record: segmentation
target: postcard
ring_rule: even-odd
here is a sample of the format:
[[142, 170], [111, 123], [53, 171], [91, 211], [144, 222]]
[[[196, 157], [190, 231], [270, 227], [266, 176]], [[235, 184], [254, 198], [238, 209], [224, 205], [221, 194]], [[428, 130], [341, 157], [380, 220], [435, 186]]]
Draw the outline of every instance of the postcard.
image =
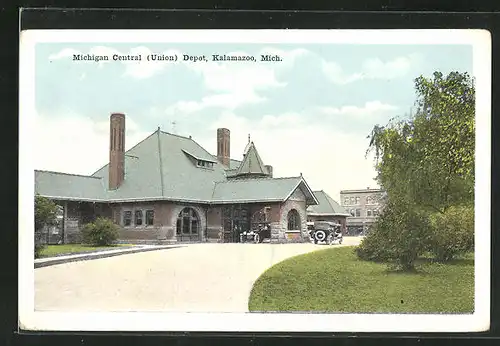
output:
[[31, 30], [20, 32], [19, 319], [22, 330], [50, 331], [437, 332], [488, 331], [490, 315], [490, 273], [491, 41], [489, 32], [481, 30]]

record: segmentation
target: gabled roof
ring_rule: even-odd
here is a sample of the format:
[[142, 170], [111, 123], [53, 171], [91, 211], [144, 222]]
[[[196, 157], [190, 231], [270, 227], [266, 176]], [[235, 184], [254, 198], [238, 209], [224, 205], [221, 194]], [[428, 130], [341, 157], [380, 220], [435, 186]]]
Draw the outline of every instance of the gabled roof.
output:
[[314, 194], [319, 203], [318, 205], [311, 205], [307, 210], [307, 214], [312, 216], [316, 215], [320, 216], [351, 216], [348, 212], [334, 200], [325, 192], [322, 190], [320, 191], [314, 191]]
[[[224, 166], [214, 160], [212, 155], [191, 138], [176, 135], [158, 130], [141, 142], [126, 152], [125, 163], [125, 180], [118, 189], [107, 192], [110, 200], [139, 199], [167, 199], [184, 201], [203, 202], [209, 202], [213, 192], [213, 182], [225, 180]], [[104, 186], [108, 187], [108, 164], [92, 175], [102, 177]], [[197, 167], [196, 163], [193, 158], [214, 162], [213, 168], [207, 168]]]
[[236, 176], [245, 175], [268, 175], [268, 171], [259, 155], [257, 150], [253, 142], [251, 142], [245, 152], [243, 161], [241, 163], [236, 172]]
[[275, 178], [265, 178], [259, 178], [239, 179], [220, 182], [216, 182], [212, 198], [212, 203], [218, 203], [222, 204], [227, 203], [269, 202], [281, 202], [286, 200], [294, 193], [296, 189], [301, 189], [305, 196], [308, 203], [311, 204], [318, 203], [315, 199], [314, 195], [303, 178], [301, 177]]

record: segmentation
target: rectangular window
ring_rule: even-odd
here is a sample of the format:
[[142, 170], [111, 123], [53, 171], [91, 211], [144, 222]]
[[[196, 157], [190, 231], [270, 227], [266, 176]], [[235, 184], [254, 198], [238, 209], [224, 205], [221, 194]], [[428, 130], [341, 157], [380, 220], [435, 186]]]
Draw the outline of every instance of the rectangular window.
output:
[[131, 225], [132, 217], [132, 212], [130, 211], [125, 211], [123, 215], [123, 225], [125, 226], [129, 226]]
[[345, 197], [344, 199], [344, 203], [345, 205], [349, 205], [349, 197]]
[[373, 212], [373, 216], [378, 216], [379, 215], [379, 211], [378, 210], [374, 210]]
[[154, 223], [154, 211], [152, 210], [147, 210], [146, 213], [146, 225], [149, 226], [153, 225]]
[[355, 216], [355, 212], [354, 209], [352, 209], [351, 208], [350, 213], [353, 217]]
[[143, 223], [143, 214], [142, 210], [136, 210], [135, 213], [135, 225], [137, 226], [141, 226]]
[[359, 209], [356, 209], [356, 217], [360, 217], [361, 215], [361, 209], [357, 208]]
[[367, 210], [367, 216], [370, 217], [372, 216], [372, 211], [371, 210]]
[[360, 197], [356, 197], [356, 204], [360, 204]]
[[355, 199], [356, 198], [352, 197], [350, 199], [350, 204], [353, 205], [355, 204]]

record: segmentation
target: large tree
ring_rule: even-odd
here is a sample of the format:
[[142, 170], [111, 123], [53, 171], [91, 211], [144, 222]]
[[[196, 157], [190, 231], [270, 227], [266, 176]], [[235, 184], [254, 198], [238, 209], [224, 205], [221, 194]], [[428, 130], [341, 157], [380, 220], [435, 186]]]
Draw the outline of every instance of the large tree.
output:
[[392, 120], [385, 126], [375, 126], [370, 136], [371, 140], [368, 151], [374, 151], [379, 184], [387, 191], [389, 200], [393, 195], [399, 199], [403, 198], [414, 206], [443, 213], [452, 205], [472, 203], [474, 195], [475, 109], [475, 93], [474, 80], [466, 73], [453, 72], [444, 77], [442, 73], [436, 71], [431, 79], [421, 76], [415, 79], [415, 88], [417, 96], [416, 112], [406, 119]]

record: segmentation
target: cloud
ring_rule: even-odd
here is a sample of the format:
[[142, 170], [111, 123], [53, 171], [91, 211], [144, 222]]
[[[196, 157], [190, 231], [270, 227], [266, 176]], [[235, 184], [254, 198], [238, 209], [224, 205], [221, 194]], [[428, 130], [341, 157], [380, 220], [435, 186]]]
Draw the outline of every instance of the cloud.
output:
[[[260, 103], [267, 99], [258, 92], [269, 89], [283, 87], [287, 84], [277, 80], [277, 73], [292, 67], [297, 58], [311, 53], [304, 49], [282, 50], [270, 47], [261, 50], [259, 54], [279, 55], [284, 60], [278, 63], [242, 62], [235, 63], [210, 61], [206, 63], [185, 64], [188, 68], [202, 76], [204, 85], [212, 94], [198, 101], [190, 100], [182, 100], [166, 109], [167, 114], [185, 113], [189, 114], [202, 111], [207, 108], [216, 107], [228, 110], [233, 110], [244, 105]], [[234, 51], [225, 55], [248, 55], [248, 53], [240, 51]], [[260, 55], [255, 57], [260, 60]]]
[[[214, 62], [210, 61], [206, 63], [194, 64], [188, 64], [187, 66], [194, 71], [202, 75], [205, 86], [210, 90], [218, 92], [222, 91], [229, 92], [236, 89], [241, 90], [261, 90], [269, 88], [281, 87], [287, 84], [279, 82], [276, 78], [275, 70], [271, 65], [267, 65], [263, 63], [247, 62], [239, 62], [235, 63], [227, 62]], [[226, 55], [248, 55], [243, 52], [231, 52]]]
[[340, 65], [333, 61], [328, 61], [321, 59], [322, 70], [326, 77], [332, 82], [336, 84], [343, 85], [366, 79], [377, 79], [390, 80], [406, 76], [410, 71], [413, 68], [421, 62], [422, 58], [419, 54], [411, 54], [410, 55], [397, 57], [393, 59], [385, 61], [378, 58], [374, 58], [366, 59], [362, 64], [360, 72], [352, 73], [346, 73]]
[[[36, 114], [35, 121], [37, 131], [34, 133], [33, 146], [33, 156], [35, 169], [47, 170], [86, 175], [93, 173], [109, 161], [109, 121], [103, 121], [97, 122], [80, 114], [73, 112], [67, 112], [63, 115], [47, 114]], [[126, 123], [126, 146], [127, 150], [151, 133], [142, 131], [133, 117], [127, 116]]]
[[385, 79], [389, 80], [405, 76], [409, 73], [412, 67], [420, 61], [420, 56], [415, 54], [410, 55], [397, 57], [391, 60], [385, 61], [380, 60], [382, 59], [376, 58], [368, 59], [363, 63], [362, 68], [367, 78], [374, 79]]
[[244, 90], [235, 90], [231, 93], [214, 94], [202, 98], [201, 101], [179, 101], [173, 105], [168, 107], [164, 112], [168, 115], [174, 115], [179, 113], [190, 114], [202, 111], [207, 108], [217, 107], [232, 110], [236, 109], [236, 108], [245, 104], [253, 104], [261, 102], [265, 100], [265, 98], [258, 95], [252, 90], [242, 89]]
[[329, 115], [337, 115], [368, 118], [378, 115], [383, 114], [387, 114], [388, 112], [392, 112], [398, 109], [396, 106], [384, 103], [380, 101], [371, 101], [366, 103], [362, 107], [350, 105], [339, 107], [319, 107], [318, 110], [323, 113]]
[[363, 75], [361, 73], [351, 74], [346, 74], [343, 70], [341, 66], [335, 62], [330, 62], [323, 60], [321, 64], [323, 72], [330, 81], [336, 84], [342, 85], [354, 82], [363, 79]]

